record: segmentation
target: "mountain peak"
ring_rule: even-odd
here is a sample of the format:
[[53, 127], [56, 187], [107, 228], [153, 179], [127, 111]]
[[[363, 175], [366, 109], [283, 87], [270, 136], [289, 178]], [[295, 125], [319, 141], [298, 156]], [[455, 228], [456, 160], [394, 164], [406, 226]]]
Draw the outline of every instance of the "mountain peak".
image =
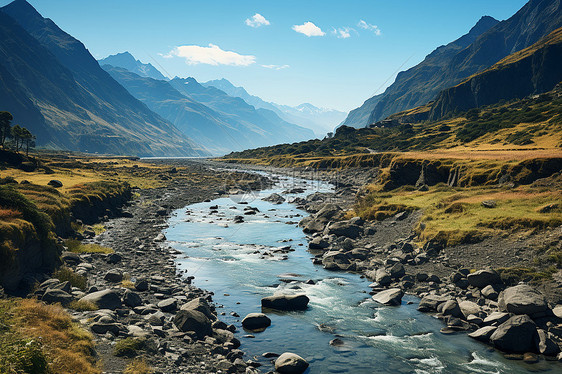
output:
[[149, 63], [145, 64], [138, 60], [129, 52], [125, 50], [125, 52], [118, 53], [107, 57], [98, 61], [99, 65], [110, 65], [116, 67], [123, 68], [129, 71], [141, 76], [159, 80], [166, 80], [166, 77], [157, 69], [153, 65]]
[[500, 21], [490, 16], [485, 15], [481, 17], [477, 23], [472, 27], [468, 34], [470, 35], [473, 34], [480, 35], [484, 32], [488, 30], [492, 27], [499, 23]]

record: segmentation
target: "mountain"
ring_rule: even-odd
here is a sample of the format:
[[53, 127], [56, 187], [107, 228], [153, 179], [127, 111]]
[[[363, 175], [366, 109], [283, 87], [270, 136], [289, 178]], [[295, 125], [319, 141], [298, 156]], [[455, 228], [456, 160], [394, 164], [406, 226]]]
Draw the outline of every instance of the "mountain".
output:
[[[434, 98], [440, 90], [458, 82], [455, 77], [443, 76], [443, 72], [451, 62], [455, 55], [473, 43], [477, 38], [499, 22], [492, 17], [486, 16], [481, 18], [469, 32], [456, 40], [444, 46], [439, 47], [428, 55], [420, 64], [398, 74], [393, 84], [386, 89], [384, 93], [367, 100], [361, 107], [351, 112], [343, 124], [349, 126], [359, 128], [375, 122], [394, 113], [426, 103]], [[476, 71], [471, 71], [459, 74], [465, 74], [460, 78], [465, 78]]]
[[257, 108], [267, 109], [272, 111], [287, 122], [294, 123], [312, 130], [319, 137], [323, 137], [329, 132], [333, 131], [336, 126], [344, 120], [346, 113], [331, 109], [319, 108], [307, 103], [294, 107], [267, 102], [256, 96], [250, 94], [242, 87], [235, 86], [229, 81], [223, 78], [219, 80], [213, 80], [202, 84], [207, 87], [212, 86], [221, 90], [231, 96], [242, 98], [247, 103]]
[[392, 114], [424, 104], [434, 99], [440, 91], [457, 84], [466, 78], [488, 68], [505, 57], [520, 50], [530, 46], [551, 32], [562, 26], [562, 9], [561, 0], [531, 0], [525, 5], [518, 12], [507, 20], [499, 22], [489, 17], [483, 17], [469, 33], [456, 41], [444, 47], [439, 48], [426, 57], [424, 61], [413, 68], [399, 74], [396, 80], [386, 91], [371, 113], [367, 124], [373, 123]]
[[552, 90], [562, 79], [562, 28], [559, 28], [529, 47], [513, 54], [500, 61], [488, 69], [469, 78], [454, 87], [442, 91], [431, 107], [430, 119], [436, 120], [451, 112], [462, 112], [470, 109], [497, 103], [504, 100], [520, 99], [527, 96], [546, 92]]
[[101, 68], [82, 43], [63, 31], [52, 21], [43, 17], [25, 0], [17, 0], [0, 9], [0, 97], [1, 109], [12, 112], [15, 122], [30, 129], [38, 137], [37, 142], [40, 146], [92, 152], [149, 156], [163, 155], [186, 156], [204, 155], [209, 154], [185, 136], [170, 123], [151, 111], [142, 103], [133, 97]]
[[107, 57], [98, 61], [100, 66], [107, 65], [123, 68], [138, 75], [142, 77], [146, 77], [155, 79], [160, 80], [166, 80], [167, 78], [158, 70], [150, 63], [145, 64], [140, 61], [135, 59], [129, 52], [124, 52], [113, 55]]
[[[282, 119], [272, 110], [260, 108], [256, 108], [239, 97], [234, 97], [215, 87], [211, 86], [206, 87], [200, 84], [193, 78], [180, 78], [176, 77], [170, 81], [171, 85], [182, 94], [193, 100], [209, 107], [220, 114], [227, 123], [234, 123], [245, 126], [248, 130], [253, 132], [259, 136], [258, 141], [264, 145], [270, 145], [282, 143], [290, 143], [309, 139], [314, 137], [313, 131], [309, 129], [290, 123]], [[240, 143], [240, 148], [243, 148], [242, 143]]]

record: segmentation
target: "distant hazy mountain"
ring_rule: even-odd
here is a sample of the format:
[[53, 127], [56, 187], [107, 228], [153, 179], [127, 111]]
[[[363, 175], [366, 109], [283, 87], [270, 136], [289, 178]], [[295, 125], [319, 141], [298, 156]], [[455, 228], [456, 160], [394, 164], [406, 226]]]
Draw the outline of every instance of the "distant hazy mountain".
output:
[[84, 151], [116, 154], [186, 156], [204, 155], [209, 154], [185, 136], [170, 123], [148, 109], [148, 107], [133, 97], [107, 73], [103, 71], [81, 42], [64, 32], [49, 19], [44, 18], [24, 0], [18, 0], [0, 9], [0, 109], [12, 112], [16, 123], [29, 128], [38, 136], [38, 145]]
[[562, 81], [562, 29], [561, 27], [531, 46], [507, 57], [494, 65], [490, 68], [469, 78], [460, 84], [442, 91], [433, 104], [431, 109], [430, 118], [434, 120], [439, 119], [444, 115], [453, 112], [461, 112], [474, 108], [498, 103], [503, 100], [521, 99], [530, 95], [543, 93], [551, 90]]
[[107, 57], [98, 61], [101, 66], [106, 65], [110, 65], [116, 67], [121, 67], [142, 77], [147, 77], [159, 80], [166, 80], [167, 78], [158, 70], [151, 64], [149, 63], [146, 64], [136, 59], [128, 52], [124, 52], [113, 55]]
[[242, 87], [236, 87], [229, 81], [224, 78], [219, 80], [213, 80], [202, 84], [205, 86], [213, 86], [223, 91], [231, 96], [240, 97], [249, 104], [257, 108], [272, 110], [285, 120], [313, 130], [317, 137], [323, 137], [329, 132], [333, 131], [335, 127], [345, 119], [346, 113], [336, 110], [319, 108], [307, 103], [294, 107], [267, 102], [256, 96], [250, 94]]
[[221, 114], [223, 119], [229, 123], [235, 123], [243, 125], [249, 130], [261, 135], [264, 145], [270, 145], [282, 143], [290, 143], [314, 138], [314, 134], [312, 130], [287, 122], [281, 118], [272, 110], [260, 108], [256, 108], [239, 97], [234, 97], [213, 86], [204, 86], [200, 84], [193, 78], [180, 78], [176, 77], [169, 82], [177, 90], [184, 95], [195, 101], [207, 106]]
[[[201, 86], [193, 79], [184, 80], [191, 83], [190, 91], [199, 92], [193, 95], [201, 97], [203, 91], [210, 95], [204, 98], [206, 102], [215, 101], [222, 104], [215, 103], [217, 107], [222, 107], [231, 114], [227, 115], [197, 101], [185, 92], [181, 93], [172, 86], [171, 82], [142, 77], [125, 69], [104, 64], [103, 68], [107, 71], [133, 95], [144, 103], [151, 109], [171, 122], [185, 134], [216, 155], [221, 155], [232, 151], [274, 144], [287, 139], [291, 142], [310, 138], [313, 134], [305, 129], [299, 129], [295, 125], [280, 123], [280, 119], [272, 112], [256, 110], [238, 98], [229, 97], [223, 92], [214, 88], [210, 89]], [[267, 126], [280, 128], [273, 131]], [[232, 104], [229, 108], [224, 107], [225, 103]], [[307, 136], [298, 138], [298, 134]], [[276, 117], [269, 117], [271, 113]], [[302, 134], [303, 130], [307, 133]]]

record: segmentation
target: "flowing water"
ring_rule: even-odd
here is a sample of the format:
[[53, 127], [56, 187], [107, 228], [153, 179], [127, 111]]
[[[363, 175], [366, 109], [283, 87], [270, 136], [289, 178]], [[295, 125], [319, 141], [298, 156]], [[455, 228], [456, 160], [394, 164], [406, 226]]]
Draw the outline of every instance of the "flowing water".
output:
[[[263, 371], [273, 370], [270, 361], [260, 356], [265, 352], [294, 352], [305, 358], [310, 364], [309, 373], [529, 373], [528, 369], [553, 372], [557, 369], [543, 363], [530, 366], [504, 359], [502, 355], [462, 334], [456, 335], [442, 335], [439, 331], [443, 326], [439, 320], [416, 311], [418, 299], [412, 296], [404, 296], [401, 307], [389, 307], [378, 305], [368, 296], [369, 282], [355, 274], [328, 271], [312, 263], [305, 235], [296, 224], [306, 213], [287, 202], [277, 205], [260, 200], [274, 192], [281, 192], [287, 184], [305, 186], [306, 193], [282, 195], [289, 199], [321, 190], [329, 190], [329, 186], [292, 178], [281, 177], [281, 184], [272, 189], [247, 196], [239, 195], [191, 205], [174, 213], [165, 232], [171, 246], [183, 253], [177, 260], [178, 267], [186, 271], [186, 276], [195, 276], [194, 285], [215, 292], [214, 301], [219, 307], [217, 311], [224, 322], [235, 324], [239, 330], [237, 334], [247, 355], [245, 359], [256, 359], [264, 365]], [[261, 311], [261, 298], [278, 292], [303, 293], [310, 297], [309, 309], [301, 312], [267, 313], [273, 324], [262, 333], [244, 332], [239, 321], [247, 314]], [[243, 215], [244, 209], [249, 206], [257, 207], [260, 211], [255, 215]], [[344, 342], [343, 346], [333, 347], [328, 343], [337, 336]], [[238, 215], [244, 216], [245, 223], [234, 224], [233, 219]], [[282, 248], [288, 246], [293, 250], [287, 254]], [[218, 212], [212, 213], [210, 207], [216, 206]], [[232, 316], [233, 312], [239, 313], [240, 317]], [[241, 200], [250, 204], [240, 204]]]

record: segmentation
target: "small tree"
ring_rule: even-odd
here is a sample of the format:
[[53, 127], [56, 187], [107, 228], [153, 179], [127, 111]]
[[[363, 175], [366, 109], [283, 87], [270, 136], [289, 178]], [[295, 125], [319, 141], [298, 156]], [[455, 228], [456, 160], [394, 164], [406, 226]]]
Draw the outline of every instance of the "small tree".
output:
[[11, 128], [11, 136], [13, 140], [16, 152], [20, 152], [19, 151], [23, 144], [23, 140], [22, 136], [24, 135], [23, 129], [24, 130], [21, 126], [17, 125], [16, 125]]
[[25, 146], [26, 156], [30, 155], [29, 154], [29, 149], [35, 147], [35, 141], [36, 137], [26, 128], [21, 128], [21, 132], [20, 137], [22, 141], [22, 148], [24, 144]]
[[13, 117], [11, 113], [4, 111], [0, 111], [0, 144], [3, 148], [4, 147], [6, 139], [11, 136], [11, 122], [13, 119]]

